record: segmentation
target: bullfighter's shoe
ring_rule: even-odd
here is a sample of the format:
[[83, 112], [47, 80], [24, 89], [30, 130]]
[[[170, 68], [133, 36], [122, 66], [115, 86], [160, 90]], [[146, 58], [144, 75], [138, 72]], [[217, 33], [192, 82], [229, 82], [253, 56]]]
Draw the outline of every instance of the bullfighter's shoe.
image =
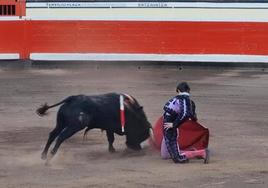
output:
[[210, 159], [210, 152], [208, 148], [205, 149], [204, 163], [204, 164], [208, 164]]
[[186, 160], [181, 160], [176, 163], [189, 163], [189, 159], [184, 159]]

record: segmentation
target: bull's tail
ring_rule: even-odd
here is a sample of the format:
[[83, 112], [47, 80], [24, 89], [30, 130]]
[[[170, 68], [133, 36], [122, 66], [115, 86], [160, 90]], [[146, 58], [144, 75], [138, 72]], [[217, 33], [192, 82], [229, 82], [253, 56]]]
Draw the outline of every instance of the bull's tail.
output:
[[67, 102], [71, 100], [72, 97], [69, 97], [60, 102], [52, 105], [50, 106], [46, 103], [42, 105], [36, 110], [36, 112], [39, 116], [43, 116], [47, 114], [48, 113], [46, 113], [48, 109], [52, 108]]

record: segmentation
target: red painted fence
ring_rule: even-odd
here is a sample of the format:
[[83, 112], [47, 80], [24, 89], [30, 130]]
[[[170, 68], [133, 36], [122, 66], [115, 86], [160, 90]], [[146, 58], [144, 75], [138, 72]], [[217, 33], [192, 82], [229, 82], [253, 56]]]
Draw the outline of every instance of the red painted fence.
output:
[[29, 58], [30, 53], [120, 53], [163, 54], [226, 54], [249, 55], [268, 55], [268, 22], [193, 22], [171, 21], [93, 21], [89, 20], [83, 21], [71, 20], [73, 21], [33, 20], [11, 20], [9, 21], [0, 21], [0, 53], [19, 53], [21, 59]]

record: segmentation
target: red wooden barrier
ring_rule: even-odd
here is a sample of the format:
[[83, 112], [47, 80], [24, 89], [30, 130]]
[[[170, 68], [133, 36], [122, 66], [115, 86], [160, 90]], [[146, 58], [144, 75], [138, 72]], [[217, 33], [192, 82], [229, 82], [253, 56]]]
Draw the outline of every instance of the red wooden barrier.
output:
[[89, 20], [83, 21], [72, 20], [74, 21], [32, 20], [20, 20], [16, 21], [0, 21], [0, 53], [20, 53], [21, 58], [29, 58], [29, 53], [121, 53], [156, 54], [226, 54], [249, 55], [268, 55], [268, 23], [264, 22], [191, 22], [169, 21], [93, 21]]

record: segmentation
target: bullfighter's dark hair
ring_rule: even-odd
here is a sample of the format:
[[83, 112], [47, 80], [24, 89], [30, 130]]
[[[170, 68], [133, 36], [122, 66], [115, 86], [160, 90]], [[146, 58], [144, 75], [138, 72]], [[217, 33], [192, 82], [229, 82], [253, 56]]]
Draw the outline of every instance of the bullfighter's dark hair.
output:
[[187, 82], [181, 82], [177, 85], [176, 90], [176, 92], [190, 92], [190, 87]]

